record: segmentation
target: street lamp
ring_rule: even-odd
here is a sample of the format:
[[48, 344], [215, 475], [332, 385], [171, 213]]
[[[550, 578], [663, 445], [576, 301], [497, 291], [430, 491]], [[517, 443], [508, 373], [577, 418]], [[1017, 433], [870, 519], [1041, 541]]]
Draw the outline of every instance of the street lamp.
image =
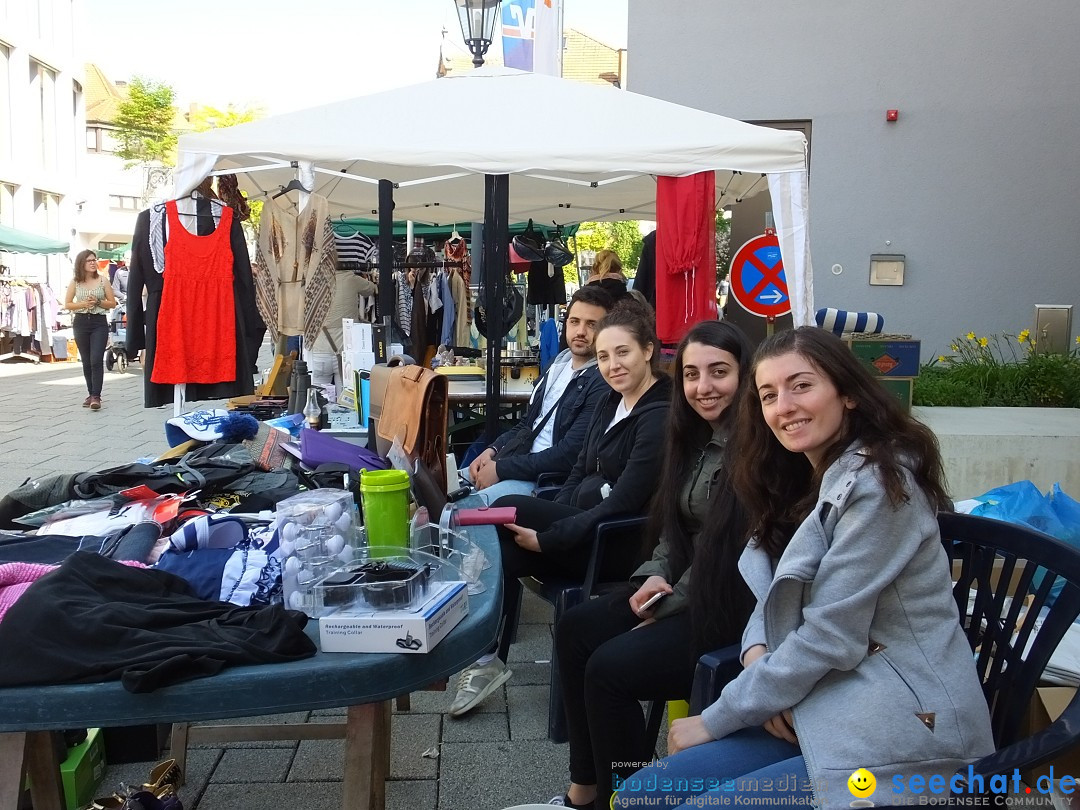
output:
[[473, 67], [481, 67], [484, 62], [484, 56], [494, 37], [494, 31], [499, 15], [500, 0], [455, 0], [465, 44], [473, 55]]

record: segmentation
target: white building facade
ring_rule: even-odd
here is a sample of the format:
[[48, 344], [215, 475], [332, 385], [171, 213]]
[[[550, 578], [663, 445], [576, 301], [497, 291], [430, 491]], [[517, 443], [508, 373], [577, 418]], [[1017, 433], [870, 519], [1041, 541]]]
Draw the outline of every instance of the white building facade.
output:
[[[1080, 51], [1074, 42], [1080, 26], [1080, 5], [1073, 0], [1018, 4], [1004, 0], [907, 0], [900, 2], [773, 0], [634, 0], [629, 7], [630, 90], [747, 121], [800, 128], [809, 140], [809, 222], [816, 306], [879, 312], [887, 330], [921, 337], [924, 361], [949, 350], [952, 339], [972, 331], [984, 335], [1034, 328], [1036, 304], [1080, 306], [1080, 229], [1076, 224], [1080, 192], [1080, 165], [1073, 139], [1080, 123], [1077, 84], [1080, 74]], [[764, 223], [754, 198], [734, 208], [732, 244], [762, 231]], [[902, 283], [882, 284], [871, 279], [871, 255], [903, 255], [906, 266]], [[1068, 346], [1080, 328], [1080, 313], [1074, 313]]]
[[[79, 158], [86, 137], [81, 79], [82, 67], [77, 40], [83, 0], [0, 0], [0, 224], [71, 243], [73, 251], [77, 250], [74, 234]], [[54, 289], [62, 289], [71, 274], [70, 258], [4, 254], [2, 262], [22, 277], [49, 282]]]

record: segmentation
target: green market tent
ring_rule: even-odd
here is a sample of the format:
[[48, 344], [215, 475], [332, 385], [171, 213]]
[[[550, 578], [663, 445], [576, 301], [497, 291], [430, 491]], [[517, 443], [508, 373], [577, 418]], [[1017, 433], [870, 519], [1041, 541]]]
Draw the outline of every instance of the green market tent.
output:
[[31, 233], [0, 225], [0, 251], [15, 253], [26, 253], [43, 255], [69, 252], [70, 244]]
[[131, 250], [131, 244], [130, 242], [125, 245], [109, 250], [99, 250], [95, 251], [98, 258], [101, 259], [115, 260], [124, 258], [125, 254]]

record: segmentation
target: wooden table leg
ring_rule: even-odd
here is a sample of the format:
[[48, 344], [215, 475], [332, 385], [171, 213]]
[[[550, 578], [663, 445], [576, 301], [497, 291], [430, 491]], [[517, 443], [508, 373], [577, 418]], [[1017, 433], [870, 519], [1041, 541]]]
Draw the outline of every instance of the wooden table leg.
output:
[[189, 723], [176, 723], [172, 725], [170, 735], [170, 755], [176, 762], [183, 776], [184, 781], [186, 781], [186, 758], [188, 749]]
[[27, 734], [23, 732], [0, 733], [0, 810], [16, 810], [22, 791], [24, 758]]
[[60, 764], [54, 739], [55, 732], [37, 731], [27, 733], [25, 754], [26, 770], [31, 780], [31, 796], [35, 810], [66, 810], [59, 768]]
[[343, 810], [384, 810], [385, 800], [385, 781], [389, 773], [391, 734], [391, 701], [349, 707], [347, 712], [343, 794]]

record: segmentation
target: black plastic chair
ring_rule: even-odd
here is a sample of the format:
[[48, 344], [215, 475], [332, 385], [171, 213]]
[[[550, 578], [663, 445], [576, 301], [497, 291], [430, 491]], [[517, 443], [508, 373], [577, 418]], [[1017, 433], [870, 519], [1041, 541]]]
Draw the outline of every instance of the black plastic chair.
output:
[[[1075, 695], [1057, 721], [1029, 737], [1025, 737], [1024, 719], [1033, 694], [1046, 665], [1065, 634], [1080, 613], [1080, 550], [1027, 527], [970, 515], [940, 513], [938, 518], [944, 547], [953, 566], [954, 594], [964, 630], [973, 651], [988, 705], [997, 752], [973, 763], [973, 773], [984, 777], [1037, 767], [1080, 743], [1080, 691]], [[691, 712], [697, 714], [718, 697], [724, 685], [739, 674], [739, 644], [702, 656], [695, 675]], [[967, 767], [957, 773], [966, 777]]]
[[[632, 558], [633, 565], [626, 570], [612, 570], [611, 565], [605, 566], [605, 559], [610, 548], [627, 548], [627, 543], [640, 544], [640, 535], [646, 523], [646, 517], [610, 518], [598, 524], [593, 532], [592, 549], [585, 576], [582, 580], [559, 577], [549, 577], [542, 581], [534, 577], [523, 578], [518, 582], [554, 606], [554, 621], [556, 625], [566, 611], [595, 595], [602, 594], [625, 582], [636, 566], [637, 558]], [[556, 651], [553, 646], [551, 657], [549, 695], [548, 736], [551, 741], [561, 743], [568, 740]], [[505, 660], [511, 642], [515, 640], [523, 591], [521, 587], [503, 595], [505, 600], [511, 600], [507, 610], [510, 626], [503, 628], [500, 638], [499, 657]], [[602, 572], [608, 579], [601, 581]], [[654, 722], [659, 726], [659, 716]]]

